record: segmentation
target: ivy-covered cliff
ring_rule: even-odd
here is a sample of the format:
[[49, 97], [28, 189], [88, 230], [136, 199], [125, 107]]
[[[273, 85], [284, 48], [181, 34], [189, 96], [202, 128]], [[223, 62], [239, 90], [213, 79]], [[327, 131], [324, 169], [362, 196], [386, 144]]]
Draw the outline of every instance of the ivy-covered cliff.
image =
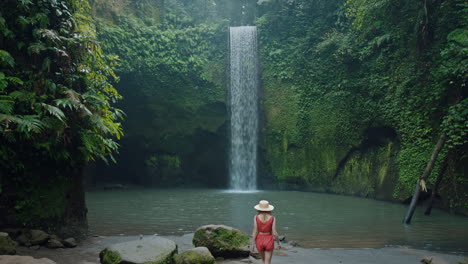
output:
[[[279, 182], [311, 189], [379, 198], [403, 200], [410, 196], [416, 180], [421, 175], [441, 132], [451, 136], [438, 163], [448, 154], [450, 167], [446, 174], [441, 193], [446, 207], [463, 209], [467, 207], [466, 135], [468, 111], [466, 95], [467, 66], [466, 51], [468, 43], [467, 26], [467, 4], [462, 1], [380, 1], [373, 4], [366, 1], [353, 0], [341, 1], [279, 1], [271, 0], [259, 5], [259, 16], [256, 21], [260, 34], [264, 84], [265, 140], [263, 147], [268, 165], [273, 175]], [[430, 189], [437, 174], [437, 167], [428, 183]]]
[[109, 168], [103, 164], [99, 164], [91, 170], [90, 185], [101, 182], [121, 182], [155, 187], [178, 186], [214, 186], [221, 187], [225, 185], [227, 136], [226, 132], [227, 120], [225, 74], [227, 55], [227, 39], [228, 21], [223, 21], [218, 13], [227, 11], [222, 7], [215, 9], [205, 8], [199, 3], [186, 3], [175, 1], [120, 1], [118, 5], [112, 4], [107, 1], [94, 1], [93, 6], [99, 39], [107, 55], [120, 60], [117, 72], [121, 79], [117, 87], [124, 97], [121, 107], [128, 115], [124, 124], [126, 134], [122, 141], [121, 152], [117, 164]]
[[93, 171], [107, 175], [99, 179], [165, 186], [197, 185], [224, 187], [227, 179], [226, 159], [228, 146], [226, 101], [227, 35], [228, 26], [253, 24], [258, 25], [262, 73], [262, 142], [260, 146], [260, 185], [267, 188], [289, 188], [324, 191], [385, 199], [404, 200], [409, 197], [430, 156], [439, 135], [445, 132], [449, 139], [428, 182], [430, 190], [442, 161], [447, 155], [450, 164], [441, 188], [444, 206], [448, 208], [466, 208], [467, 179], [465, 165], [467, 116], [466, 109], [466, 4], [462, 1], [381, 1], [375, 4], [357, 0], [311, 1], [302, 0], [236, 1], [215, 0], [205, 1], [128, 1], [122, 0], [111, 6], [108, 1], [96, 0], [92, 2], [100, 40], [107, 54], [121, 60], [118, 72], [121, 77], [118, 87], [125, 99], [121, 105], [128, 115], [125, 125], [127, 131], [118, 165], [111, 169], [98, 165]]

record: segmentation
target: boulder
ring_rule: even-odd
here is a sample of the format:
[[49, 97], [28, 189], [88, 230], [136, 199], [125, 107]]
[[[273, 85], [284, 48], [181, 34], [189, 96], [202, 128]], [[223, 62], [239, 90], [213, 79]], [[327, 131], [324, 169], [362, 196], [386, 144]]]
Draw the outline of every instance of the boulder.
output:
[[35, 259], [33, 257], [27, 256], [12, 256], [0, 255], [0, 263], [5, 264], [57, 264], [57, 263], [47, 258]]
[[75, 239], [73, 238], [68, 238], [64, 240], [63, 239], [62, 243], [65, 247], [72, 248], [77, 246], [77, 243]]
[[34, 250], [38, 250], [42, 247], [39, 245], [35, 245], [28, 248]]
[[21, 233], [16, 239], [17, 242], [21, 245], [29, 247], [31, 246], [30, 240], [26, 233]]
[[17, 241], [22, 245], [26, 246], [41, 245], [47, 242], [50, 237], [50, 235], [43, 231], [39, 230], [25, 230], [17, 237]]
[[193, 243], [195, 247], [207, 247], [214, 257], [233, 258], [248, 257], [250, 252], [249, 249], [249, 239], [248, 235], [234, 228], [223, 225], [207, 225], [198, 228], [194, 234]]
[[0, 255], [12, 255], [16, 254], [16, 242], [14, 241], [9, 237], [8, 233], [0, 232]]
[[12, 238], [14, 240], [22, 233], [22, 229], [18, 228], [7, 228], [0, 231], [0, 232], [4, 232], [9, 234], [10, 238]]
[[173, 257], [177, 252], [177, 246], [173, 241], [160, 237], [149, 237], [143, 239], [115, 244], [110, 246], [102, 251], [99, 256], [101, 264], [118, 264], [122, 263], [129, 264], [141, 264], [145, 263], [158, 264], [167, 264], [173, 262]]
[[30, 243], [33, 245], [39, 245], [43, 244], [48, 240], [50, 236], [46, 232], [39, 230], [30, 230]]
[[53, 249], [60, 248], [64, 248], [64, 246], [59, 240], [55, 239], [49, 239], [46, 245], [47, 248]]
[[198, 248], [191, 249], [184, 252], [180, 254], [175, 256], [175, 264], [216, 264], [215, 259], [208, 249], [209, 248], [203, 247], [196, 247]]

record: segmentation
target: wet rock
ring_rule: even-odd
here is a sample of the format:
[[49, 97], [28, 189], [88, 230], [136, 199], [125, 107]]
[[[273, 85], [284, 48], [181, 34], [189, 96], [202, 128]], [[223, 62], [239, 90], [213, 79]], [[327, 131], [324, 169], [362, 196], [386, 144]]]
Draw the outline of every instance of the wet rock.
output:
[[61, 240], [57, 235], [51, 234], [53, 235], [50, 235], [49, 239], [52, 239], [60, 241]]
[[16, 239], [17, 242], [21, 245], [29, 247], [31, 246], [30, 240], [28, 236], [24, 232], [20, 234]]
[[30, 249], [35, 250], [39, 250], [40, 248], [40, 246], [38, 245], [33, 246], [29, 247]]
[[249, 239], [248, 235], [234, 228], [222, 225], [208, 225], [197, 228], [192, 243], [197, 247], [207, 247], [214, 257], [237, 258], [248, 257], [250, 252], [249, 247]]
[[27, 256], [10, 256], [0, 255], [0, 263], [5, 264], [57, 264], [57, 263], [47, 258], [35, 259], [33, 257]]
[[177, 246], [173, 241], [160, 237], [149, 237], [143, 239], [115, 244], [105, 249], [99, 254], [101, 264], [118, 264], [122, 263], [135, 264], [141, 264], [145, 263], [158, 264], [172, 263], [173, 257], [177, 252]]
[[0, 232], [0, 255], [12, 255], [16, 254], [16, 242], [11, 239], [8, 233]]
[[21, 236], [22, 230], [23, 229], [17, 228], [7, 228], [0, 231], [3, 232], [8, 233], [11, 239], [12, 238], [14, 241], [20, 234]]
[[76, 240], [73, 238], [68, 238], [64, 240], [63, 239], [62, 243], [65, 247], [72, 248], [77, 246]]
[[298, 242], [294, 241], [290, 241], [289, 244], [294, 247], [299, 247], [300, 246]]
[[284, 236], [280, 236], [278, 237], [281, 242], [285, 242], [286, 241], [286, 237]]
[[432, 260], [434, 259], [430, 258], [432, 259], [426, 258], [422, 258], [420, 262], [424, 264], [432, 264]]
[[30, 230], [30, 243], [33, 245], [38, 245], [43, 244], [48, 240], [50, 236], [46, 232], [39, 230]]
[[175, 264], [215, 264], [215, 259], [208, 249], [209, 248], [203, 247], [196, 247], [198, 248], [191, 249], [184, 252], [178, 255], [176, 255], [175, 260]]
[[47, 242], [50, 237], [50, 235], [43, 231], [39, 230], [23, 230], [23, 232], [16, 239], [20, 244], [28, 247], [34, 245], [41, 245]]
[[49, 239], [46, 245], [47, 248], [53, 249], [60, 248], [64, 248], [64, 246], [59, 240], [55, 239]]

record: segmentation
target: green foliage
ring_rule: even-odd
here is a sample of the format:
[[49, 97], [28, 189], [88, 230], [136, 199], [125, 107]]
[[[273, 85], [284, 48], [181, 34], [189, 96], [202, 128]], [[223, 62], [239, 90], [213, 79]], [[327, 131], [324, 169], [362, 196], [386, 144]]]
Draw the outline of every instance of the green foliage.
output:
[[[109, 104], [121, 98], [110, 82], [118, 79], [111, 67], [113, 60], [105, 57], [100, 47], [96, 42], [92, 21], [89, 15], [90, 7], [87, 1], [69, 0], [45, 1], [31, 0], [29, 1], [3, 1], [0, 5], [1, 10], [9, 10], [0, 14], [0, 161], [1, 165], [0, 174], [9, 176], [1, 178], [5, 196], [14, 201], [14, 207], [20, 221], [25, 224], [33, 224], [48, 219], [62, 219], [65, 209], [65, 194], [70, 186], [60, 186], [71, 171], [82, 169], [87, 161], [99, 158], [103, 159], [117, 152], [118, 144], [114, 141], [122, 136], [122, 129], [119, 122], [123, 113]], [[57, 182], [56, 189], [49, 186], [32, 187], [26, 178], [33, 182], [39, 177], [44, 177], [44, 182]], [[36, 165], [53, 163], [50, 167]]]
[[[460, 149], [466, 145], [466, 103], [467, 35], [466, 31], [467, 5], [462, 1], [383, 1], [354, 0], [338, 1], [272, 1], [262, 4], [260, 15], [256, 22], [260, 29], [261, 52], [264, 65], [265, 102], [267, 121], [267, 155], [276, 178], [284, 181], [300, 179], [298, 183], [337, 185], [331, 181], [338, 164], [352, 149], [359, 148], [366, 139], [365, 129], [382, 126], [390, 127], [397, 132], [396, 143], [400, 144], [396, 162], [399, 175], [394, 193], [395, 199], [405, 199], [413, 190], [415, 181], [421, 174], [437, 139], [442, 131], [449, 135], [448, 147]], [[365, 166], [352, 159], [347, 162], [360, 168], [365, 172]], [[339, 185], [354, 184], [352, 179], [348, 178]], [[287, 93], [287, 101], [277, 100]], [[286, 122], [278, 112], [289, 118]], [[327, 154], [317, 155], [317, 150]], [[369, 157], [363, 156], [363, 164]], [[298, 159], [302, 165], [294, 165]], [[389, 159], [380, 164], [388, 164]]]
[[447, 143], [450, 149], [458, 146], [462, 146], [468, 143], [468, 138], [467, 134], [468, 128], [468, 98], [465, 98], [462, 102], [450, 107], [448, 111], [448, 114], [445, 118], [442, 124], [442, 128], [444, 132], [447, 136]]
[[117, 264], [121, 262], [122, 260], [122, 259], [119, 253], [112, 251], [108, 249], [104, 249], [100, 254], [100, 257], [101, 263], [106, 264]]

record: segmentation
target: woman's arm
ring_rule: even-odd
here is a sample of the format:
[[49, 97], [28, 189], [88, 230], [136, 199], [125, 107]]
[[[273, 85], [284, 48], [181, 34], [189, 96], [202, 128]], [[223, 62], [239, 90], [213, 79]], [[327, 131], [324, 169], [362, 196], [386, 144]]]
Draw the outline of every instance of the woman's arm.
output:
[[281, 245], [277, 231], [276, 226], [276, 216], [273, 220], [272, 231], [273, 231], [273, 235], [278, 245], [279, 249], [281, 249]]
[[250, 247], [250, 251], [253, 252], [255, 251], [255, 243], [256, 237], [258, 234], [258, 229], [256, 221], [256, 216], [254, 216], [254, 222], [252, 235], [252, 239]]

